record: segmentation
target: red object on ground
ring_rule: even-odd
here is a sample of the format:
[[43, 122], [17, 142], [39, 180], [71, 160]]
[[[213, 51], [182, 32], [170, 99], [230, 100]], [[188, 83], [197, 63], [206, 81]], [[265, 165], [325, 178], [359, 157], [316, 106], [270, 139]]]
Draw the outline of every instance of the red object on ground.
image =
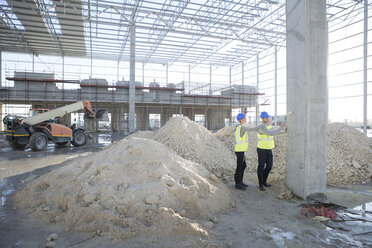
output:
[[335, 220], [339, 218], [339, 215], [332, 209], [322, 206], [315, 206], [309, 205], [305, 204], [307, 205], [303, 205], [300, 213], [301, 217], [306, 216], [307, 216], [310, 214], [315, 214], [318, 216], [322, 216], [328, 218], [332, 220]]

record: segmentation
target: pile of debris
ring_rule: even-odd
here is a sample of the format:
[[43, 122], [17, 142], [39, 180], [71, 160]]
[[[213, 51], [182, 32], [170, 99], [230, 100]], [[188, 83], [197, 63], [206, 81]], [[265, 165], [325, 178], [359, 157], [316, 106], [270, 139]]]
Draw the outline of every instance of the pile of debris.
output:
[[186, 233], [202, 237], [207, 235], [207, 229], [212, 224], [210, 220], [216, 220], [215, 215], [234, 205], [230, 189], [209, 171], [202, 166], [179, 156], [173, 151], [164, 145], [153, 140], [132, 137], [128, 139], [124, 139], [89, 157], [85, 157], [74, 160], [38, 178], [16, 194], [17, 205], [46, 222], [61, 222], [74, 227], [79, 231], [106, 233], [108, 237], [124, 239], [145, 235], [149, 237], [164, 238]]
[[330, 184], [339, 185], [348, 183], [355, 184], [364, 184], [371, 180], [372, 170], [372, 151], [371, 140], [354, 128], [344, 124], [338, 123], [334, 123], [327, 126], [327, 182]]
[[236, 165], [235, 155], [231, 153], [227, 147], [207, 129], [186, 117], [172, 117], [163, 127], [153, 132], [146, 131], [138, 132], [129, 137], [140, 137], [155, 140], [174, 150], [179, 155], [186, 159], [193, 161], [203, 166], [220, 178], [231, 178], [231, 176], [234, 172]]
[[[364, 184], [371, 180], [372, 170], [372, 156], [371, 141], [356, 129], [344, 124], [336, 123], [328, 124], [327, 131], [327, 183], [333, 185], [356, 184]], [[270, 181], [284, 181], [286, 165], [286, 134], [280, 134], [275, 137], [275, 143], [276, 147], [273, 149], [274, 159], [274, 163], [272, 171], [270, 175]], [[257, 154], [256, 149], [257, 141], [256, 132], [248, 132], [249, 146], [246, 154], [247, 170], [252, 171], [256, 171], [257, 167]], [[234, 136], [234, 127], [226, 127], [214, 134], [218, 138], [233, 152], [235, 143]]]

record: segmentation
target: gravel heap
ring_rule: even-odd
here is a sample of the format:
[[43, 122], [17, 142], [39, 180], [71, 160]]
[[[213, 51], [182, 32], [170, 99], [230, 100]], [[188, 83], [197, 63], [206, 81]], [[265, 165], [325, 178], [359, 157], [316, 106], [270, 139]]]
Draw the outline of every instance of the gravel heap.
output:
[[46, 222], [52, 222], [63, 223], [80, 231], [100, 233], [112, 238], [126, 239], [142, 235], [155, 238], [171, 238], [179, 234], [187, 234], [206, 237], [207, 233], [205, 226], [219, 213], [233, 205], [231, 192], [229, 188], [203, 166], [182, 158], [166, 146], [153, 140], [132, 137], [122, 140], [91, 156], [76, 159], [38, 178], [16, 194], [16, 200], [19, 207]]

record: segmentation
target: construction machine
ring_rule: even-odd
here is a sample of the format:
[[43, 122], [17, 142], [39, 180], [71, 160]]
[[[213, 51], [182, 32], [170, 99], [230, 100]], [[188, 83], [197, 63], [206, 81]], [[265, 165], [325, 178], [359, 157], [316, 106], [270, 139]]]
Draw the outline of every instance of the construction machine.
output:
[[104, 115], [104, 111], [100, 110], [94, 112], [89, 101], [81, 101], [52, 110], [44, 111], [28, 118], [23, 119], [16, 116], [11, 116], [9, 115], [4, 117], [3, 122], [6, 126], [6, 139], [13, 148], [18, 149], [23, 149], [28, 143], [33, 151], [41, 151], [46, 149], [49, 141], [53, 141], [56, 145], [65, 145], [69, 142], [76, 147], [84, 146], [87, 142], [87, 136], [84, 129], [78, 128], [74, 126], [70, 127], [57, 123], [53, 119], [60, 118], [67, 114], [81, 110], [85, 110], [85, 117], [99, 119]]

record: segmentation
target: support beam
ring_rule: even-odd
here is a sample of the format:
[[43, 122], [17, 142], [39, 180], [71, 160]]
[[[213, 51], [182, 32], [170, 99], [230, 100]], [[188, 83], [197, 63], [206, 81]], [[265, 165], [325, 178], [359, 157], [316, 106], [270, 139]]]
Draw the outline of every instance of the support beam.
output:
[[35, 61], [34, 60], [35, 54], [32, 54], [32, 71], [34, 74], [34, 68], [35, 62], [34, 64]]
[[367, 114], [367, 85], [368, 81], [367, 74], [368, 66], [367, 62], [368, 56], [368, 49], [367, 51], [368, 43], [368, 0], [364, 0], [364, 41], [363, 48], [364, 46], [363, 53], [363, 78], [364, 82], [363, 95], [363, 131], [364, 135], [367, 135], [367, 127], [368, 123]]
[[[242, 68], [241, 76], [242, 74], [242, 84], [244, 87], [244, 63], [242, 60], [241, 64]], [[243, 90], [244, 92], [244, 89]]]
[[286, 157], [287, 168], [286, 173], [286, 184], [294, 194], [304, 199], [309, 197], [324, 200], [326, 188], [326, 133], [328, 114], [327, 57], [327, 35], [326, 0], [287, 0], [286, 5], [287, 51], [287, 111], [293, 113], [287, 117], [288, 131]]
[[189, 94], [190, 94], [191, 86], [191, 66], [189, 63], [188, 77]]
[[166, 86], [168, 86], [168, 63], [166, 63]]
[[135, 24], [133, 24], [135, 23], [131, 24], [129, 28], [130, 28], [130, 73], [129, 92], [129, 133], [131, 133], [135, 132], [135, 103]]
[[64, 80], [65, 76], [65, 67], [64, 56], [62, 56], [62, 80]]
[[117, 74], [116, 72], [117, 76], [116, 74], [117, 78], [117, 83], [119, 81], [119, 77], [120, 67], [120, 61], [117, 61]]
[[142, 63], [142, 84], [144, 87], [145, 81], [145, 63]]
[[[230, 65], [229, 70], [229, 82], [230, 96], [232, 96], [232, 68]], [[229, 124], [231, 127], [233, 122], [232, 117], [232, 106], [231, 99], [230, 99], [229, 120]]]
[[277, 91], [277, 69], [278, 71], [277, 65], [278, 61], [277, 56], [277, 45], [275, 45], [275, 49], [274, 56], [275, 54], [274, 68], [275, 66], [274, 71], [274, 79], [275, 87], [274, 89], [275, 101], [274, 105], [275, 109], [275, 119], [276, 121], [278, 117], [277, 116], [277, 100], [278, 96]]

